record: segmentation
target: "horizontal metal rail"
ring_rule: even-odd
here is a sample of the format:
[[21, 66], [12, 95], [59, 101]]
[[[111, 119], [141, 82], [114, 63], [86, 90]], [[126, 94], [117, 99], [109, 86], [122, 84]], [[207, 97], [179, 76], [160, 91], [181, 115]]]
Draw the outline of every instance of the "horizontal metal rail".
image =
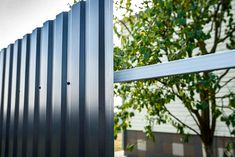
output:
[[231, 68], [235, 67], [235, 50], [228, 50], [230, 51], [217, 52], [219, 53], [201, 56], [190, 58], [178, 60], [173, 61], [165, 63], [150, 65], [146, 66], [138, 67], [131, 69], [122, 70], [114, 72], [114, 83], [142, 80], [156, 78], [164, 77], [169, 76], [183, 74], [200, 72], [204, 71], [208, 71], [224, 69]]

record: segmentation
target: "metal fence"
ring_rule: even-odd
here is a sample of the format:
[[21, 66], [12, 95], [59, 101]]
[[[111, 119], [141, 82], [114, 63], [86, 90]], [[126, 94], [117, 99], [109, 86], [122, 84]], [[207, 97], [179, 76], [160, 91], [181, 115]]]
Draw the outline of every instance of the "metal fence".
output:
[[113, 68], [112, 11], [112, 0], [89, 0], [82, 1], [72, 7], [71, 11], [59, 14], [54, 21], [45, 22], [42, 28], [35, 29], [32, 33], [26, 35], [0, 52], [0, 154], [1, 157], [60, 157], [110, 157], [114, 156], [113, 140], [113, 82], [120, 82], [154, 78], [180, 74], [235, 67], [235, 51], [224, 53], [205, 56], [155, 65], [120, 71], [114, 73]]
[[0, 157], [41, 157], [45, 156], [50, 157], [78, 157], [109, 157], [113, 156], [113, 87], [112, 40], [112, 0], [88, 0], [82, 1], [72, 7], [71, 11], [62, 13], [57, 16], [55, 20], [45, 22], [43, 27], [35, 29], [32, 33], [26, 35], [0, 52], [0, 100], [1, 104], [0, 121]]

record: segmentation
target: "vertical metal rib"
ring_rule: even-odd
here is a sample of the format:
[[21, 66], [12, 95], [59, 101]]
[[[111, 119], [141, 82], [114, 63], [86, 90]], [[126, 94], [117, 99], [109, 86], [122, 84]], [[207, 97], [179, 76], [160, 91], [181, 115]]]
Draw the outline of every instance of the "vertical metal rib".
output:
[[29, 35], [27, 39], [26, 50], [26, 62], [25, 75], [25, 79], [24, 98], [23, 115], [23, 121], [22, 138], [22, 157], [26, 157], [27, 155], [27, 147], [28, 133], [28, 125], [29, 107], [29, 80], [30, 60], [31, 52], [30, 54], [31, 48], [31, 35]]
[[17, 157], [25, 157], [26, 155], [26, 142], [27, 130], [26, 126], [28, 102], [28, 77], [29, 65], [30, 39], [30, 35], [28, 34], [23, 37], [22, 42], [21, 58], [20, 81], [19, 100], [19, 113], [18, 118], [16, 117], [18, 120], [17, 142], [17, 152], [14, 152]]
[[60, 14], [59, 14], [54, 22], [54, 34], [53, 55], [53, 84], [52, 89], [53, 87], [52, 96], [52, 133], [53, 131], [52, 140], [52, 156], [55, 157], [61, 156], [61, 157], [65, 156], [66, 151], [65, 138], [65, 133], [66, 127], [65, 129], [66, 112], [67, 114], [66, 107], [66, 97], [67, 89], [66, 91], [67, 81], [67, 42], [68, 20], [68, 14], [66, 13], [62, 13]]
[[2, 153], [2, 135], [3, 119], [3, 109], [4, 99], [4, 95], [5, 79], [5, 73], [6, 69], [5, 71], [6, 57], [6, 49], [3, 49], [0, 53], [0, 67], [1, 65], [0, 69], [1, 67], [0, 72], [0, 95], [1, 93], [0, 98], [0, 157]]
[[10, 120], [12, 105], [12, 86], [13, 78], [12, 80], [13, 72], [13, 63], [14, 51], [15, 53], [14, 49], [14, 45], [12, 43], [10, 46], [10, 58], [9, 73], [9, 77], [8, 94], [7, 110], [6, 121], [6, 138], [5, 145], [6, 143], [5, 148], [5, 157], [9, 156], [9, 141], [10, 131], [9, 133], [10, 129]]
[[3, 111], [3, 119], [2, 126], [3, 124], [2, 131], [2, 156], [8, 156], [9, 137], [9, 121], [11, 102], [11, 89], [12, 83], [11, 85], [12, 77], [12, 67], [13, 49], [13, 44], [12, 44], [8, 46], [6, 53], [6, 63], [5, 80], [4, 98]]
[[100, 16], [105, 18], [104, 21], [104, 39], [103, 37], [104, 43], [104, 62], [105, 64], [104, 69], [105, 71], [102, 79], [106, 81], [104, 81], [105, 94], [104, 98], [105, 104], [105, 152], [105, 157], [113, 157], [114, 155], [114, 127], [113, 120], [114, 114], [113, 101], [113, 82], [114, 78], [113, 69], [113, 1], [111, 0], [105, 0], [103, 6], [104, 4], [104, 13]]
[[39, 157], [50, 156], [51, 146], [51, 125], [52, 99], [52, 70], [53, 40], [53, 21], [49, 21], [45, 23], [44, 23], [43, 27], [41, 31], [41, 45], [40, 52], [41, 50], [40, 57], [40, 70], [39, 97], [39, 126], [38, 133], [39, 131], [38, 138], [38, 155]]
[[113, 46], [112, 37], [112, 0], [87, 0], [86, 3], [86, 58], [86, 111], [85, 109], [86, 117], [85, 121], [86, 143], [86, 157], [109, 157], [114, 156], [113, 147], [113, 100], [112, 102], [113, 94], [113, 69], [112, 44]]
[[[22, 42], [21, 40], [17, 40], [16, 44], [15, 42], [14, 55], [17, 55], [17, 65], [16, 63], [17, 68], [15, 69], [16, 71], [16, 77], [15, 75], [16, 82], [15, 87], [15, 91], [12, 91], [12, 93], [15, 93], [15, 97], [16, 98], [12, 97], [12, 105], [15, 106], [14, 109], [14, 116], [12, 116], [13, 130], [13, 136], [12, 134], [13, 141], [12, 146], [13, 148], [10, 147], [10, 157], [16, 157], [17, 147], [17, 137], [18, 125], [19, 107], [19, 103], [20, 79], [21, 73], [20, 75], [21, 65], [21, 58]], [[14, 77], [13, 78], [14, 80]]]
[[15, 120], [16, 109], [18, 112], [18, 107], [15, 106], [18, 104], [18, 100], [19, 80], [19, 76], [18, 78], [19, 72], [19, 67], [20, 67], [19, 63], [19, 59], [21, 52], [21, 40], [17, 40], [14, 45], [13, 57], [12, 66], [12, 82], [11, 99], [10, 112], [9, 119], [8, 124], [9, 122], [9, 142], [9, 146], [7, 150], [6, 151], [8, 152], [6, 156], [12, 157], [14, 149], [13, 150], [14, 138]]
[[31, 157], [35, 155], [35, 151], [38, 151], [34, 148], [37, 147], [37, 141], [36, 144], [37, 138], [37, 131], [34, 131], [37, 129], [38, 125], [38, 92], [39, 76], [39, 72], [38, 65], [40, 61], [40, 32], [41, 30], [42, 29], [38, 28], [33, 31], [31, 35], [29, 64], [29, 72], [28, 91], [28, 105], [26, 111], [27, 109], [27, 118], [25, 122], [26, 127], [27, 131], [26, 151], [26, 155], [27, 157]]
[[68, 27], [68, 70], [67, 75], [68, 73], [67, 86], [67, 108], [66, 129], [67, 133], [66, 134], [66, 140], [67, 150], [66, 155], [70, 157], [85, 156], [85, 152], [84, 150], [85, 146], [84, 127], [84, 123], [85, 113], [84, 115], [85, 107], [85, 49], [85, 2], [80, 2], [72, 7], [71, 11], [69, 12]]

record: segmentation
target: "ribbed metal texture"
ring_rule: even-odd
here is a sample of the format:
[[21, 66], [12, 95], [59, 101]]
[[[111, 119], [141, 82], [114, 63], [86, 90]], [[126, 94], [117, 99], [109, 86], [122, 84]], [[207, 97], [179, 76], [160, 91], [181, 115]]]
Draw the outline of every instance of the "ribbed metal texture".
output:
[[55, 20], [45, 22], [41, 28], [36, 28], [32, 33], [27, 35], [0, 51], [0, 157], [113, 157], [113, 81], [112, 14], [112, 0], [86, 0], [74, 5], [69, 12], [64, 12], [56, 16]]

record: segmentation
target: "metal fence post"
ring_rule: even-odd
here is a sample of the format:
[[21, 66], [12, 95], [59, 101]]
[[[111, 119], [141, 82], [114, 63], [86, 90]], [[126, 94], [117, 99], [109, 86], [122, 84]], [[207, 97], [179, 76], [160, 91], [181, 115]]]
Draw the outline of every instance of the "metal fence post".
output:
[[113, 13], [112, 12], [112, 0], [87, 0], [86, 3], [86, 72], [86, 82], [85, 111], [85, 123], [86, 153], [85, 157], [110, 157], [114, 156], [113, 139], [113, 57], [112, 22]]

